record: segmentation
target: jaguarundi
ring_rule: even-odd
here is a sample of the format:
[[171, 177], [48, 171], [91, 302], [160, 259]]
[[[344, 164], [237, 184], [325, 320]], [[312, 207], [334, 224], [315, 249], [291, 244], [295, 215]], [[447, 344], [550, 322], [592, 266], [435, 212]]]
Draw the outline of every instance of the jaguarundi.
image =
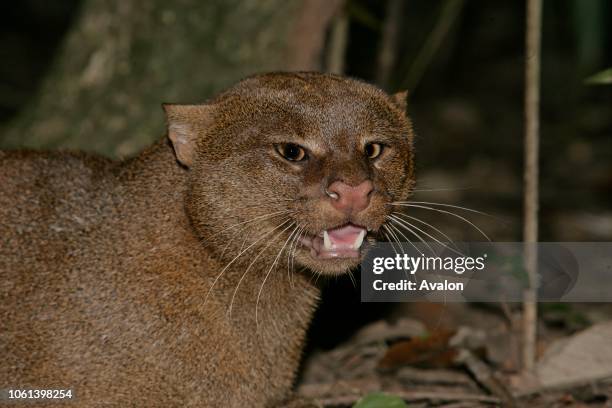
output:
[[114, 406], [257, 407], [302, 405], [291, 393], [307, 329], [319, 297], [316, 275], [335, 276], [356, 268], [370, 244], [381, 238], [394, 202], [407, 199], [414, 187], [412, 126], [405, 113], [405, 93], [390, 95], [364, 82], [335, 75], [305, 72], [263, 74], [249, 77], [205, 103], [197, 105], [164, 104], [168, 136], [134, 158], [118, 161], [81, 153], [18, 151], [0, 153], [0, 388], [71, 389], [78, 407]]

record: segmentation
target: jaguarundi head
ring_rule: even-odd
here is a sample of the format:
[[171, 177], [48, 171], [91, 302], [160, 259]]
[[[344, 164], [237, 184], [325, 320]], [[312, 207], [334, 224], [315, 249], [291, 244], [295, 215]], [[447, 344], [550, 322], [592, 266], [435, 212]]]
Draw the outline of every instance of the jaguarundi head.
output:
[[169, 136], [179, 162], [187, 168], [188, 186], [186, 210], [199, 236], [218, 257], [253, 262], [257, 257], [272, 268], [276, 265], [304, 267], [317, 273], [332, 275], [346, 272], [359, 264], [369, 244], [379, 238], [393, 202], [407, 199], [414, 185], [413, 133], [410, 121], [405, 114], [405, 92], [391, 96], [364, 82], [334, 75], [314, 73], [276, 73], [249, 77], [207, 103], [196, 105], [165, 104]]

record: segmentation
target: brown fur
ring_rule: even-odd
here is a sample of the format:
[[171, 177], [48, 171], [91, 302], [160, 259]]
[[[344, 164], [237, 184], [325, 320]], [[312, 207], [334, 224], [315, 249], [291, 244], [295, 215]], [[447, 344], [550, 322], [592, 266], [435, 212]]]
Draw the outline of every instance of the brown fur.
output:
[[[386, 203], [406, 197], [413, 185], [412, 130], [403, 112], [403, 94], [396, 99], [365, 83], [332, 75], [299, 73], [262, 75], [248, 78], [203, 106], [166, 105], [170, 133], [180, 165], [169, 142], [162, 141], [133, 159], [119, 162], [73, 153], [0, 152], [0, 322], [0, 388], [73, 388], [79, 406], [145, 406], [258, 407], [280, 405], [289, 397], [301, 354], [305, 333], [320, 294], [311, 274], [339, 274], [358, 265], [356, 260], [314, 260], [305, 248], [296, 250], [294, 270], [286, 251], [276, 257], [298, 222], [309, 235], [351, 221], [371, 228], [373, 240], [389, 209]], [[370, 178], [376, 186], [369, 207], [350, 219], [333, 209], [323, 191], [334, 179], [352, 184]], [[271, 143], [295, 141], [312, 149], [312, 158], [305, 164], [288, 163], [276, 153]], [[365, 137], [385, 141], [390, 147], [376, 165], [365, 160], [361, 148]], [[265, 218], [261, 216], [285, 210], [294, 212]], [[231, 263], [232, 259], [251, 244], [251, 248]], [[185, 146], [177, 144], [177, 137], [185, 137]], [[235, 292], [231, 315], [227, 312]], [[285, 220], [284, 227], [271, 231]]]

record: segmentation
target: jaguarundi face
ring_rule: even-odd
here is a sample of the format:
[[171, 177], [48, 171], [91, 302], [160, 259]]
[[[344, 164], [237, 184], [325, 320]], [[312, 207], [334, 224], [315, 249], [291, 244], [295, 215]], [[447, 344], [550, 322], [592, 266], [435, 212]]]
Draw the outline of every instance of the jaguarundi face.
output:
[[164, 105], [168, 119], [169, 136], [173, 143], [179, 161], [189, 169], [187, 211], [200, 237], [218, 256], [235, 263], [268, 262], [270, 269], [305, 267], [320, 274], [339, 274], [357, 266], [370, 243], [379, 238], [393, 202], [406, 199], [414, 185], [412, 140], [413, 136], [410, 122], [405, 115], [405, 94], [390, 96], [366, 83], [333, 75], [310, 73], [263, 74], [248, 78], [206, 104], [198, 105]]

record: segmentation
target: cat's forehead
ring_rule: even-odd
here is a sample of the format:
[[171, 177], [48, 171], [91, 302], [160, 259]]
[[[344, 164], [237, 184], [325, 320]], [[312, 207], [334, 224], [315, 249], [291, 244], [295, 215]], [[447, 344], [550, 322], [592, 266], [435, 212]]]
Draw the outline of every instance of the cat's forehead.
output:
[[238, 84], [227, 93], [255, 99], [265, 106], [268, 102], [274, 105], [280, 103], [289, 106], [304, 105], [312, 110], [336, 107], [338, 111], [346, 110], [350, 111], [353, 107], [357, 108], [369, 105], [383, 107], [390, 102], [388, 96], [374, 86], [361, 81], [329, 74], [311, 73], [288, 73], [284, 74], [262, 75], [248, 78]]
[[224, 96], [228, 100], [238, 98], [242, 100], [241, 106], [249, 106], [248, 110], [242, 112], [243, 116], [259, 129], [261, 135], [273, 138], [280, 136], [290, 137], [305, 144], [322, 145], [352, 145], [369, 134], [384, 131], [389, 132], [405, 126], [404, 117], [386, 94], [374, 87], [362, 82], [345, 78], [323, 74], [285, 74], [287, 75], [262, 76], [246, 80]]

